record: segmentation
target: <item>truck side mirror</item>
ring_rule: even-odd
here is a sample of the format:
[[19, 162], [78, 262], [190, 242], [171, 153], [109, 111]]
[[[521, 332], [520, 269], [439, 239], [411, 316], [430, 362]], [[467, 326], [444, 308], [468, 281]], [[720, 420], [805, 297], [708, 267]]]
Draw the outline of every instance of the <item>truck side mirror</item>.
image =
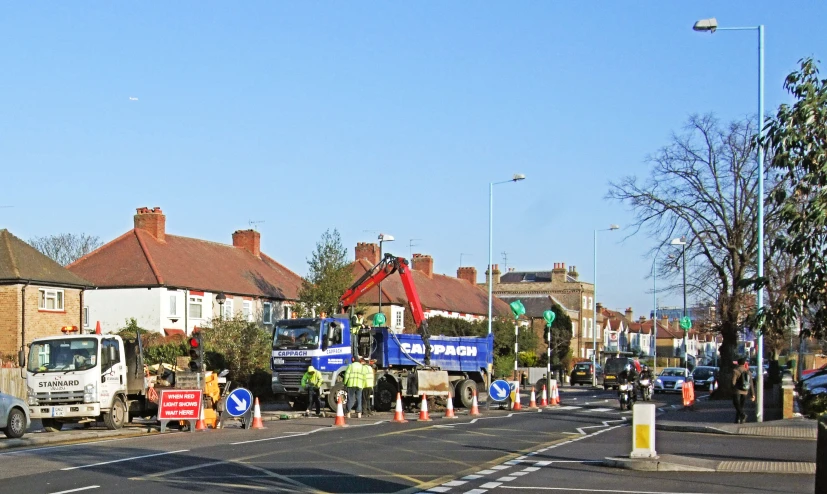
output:
[[322, 336], [321, 347], [321, 348], [323, 351], [327, 349], [329, 345], [329, 338], [327, 334], [326, 334]]
[[20, 349], [18, 353], [18, 360], [20, 368], [25, 367], [25, 353], [23, 349]]

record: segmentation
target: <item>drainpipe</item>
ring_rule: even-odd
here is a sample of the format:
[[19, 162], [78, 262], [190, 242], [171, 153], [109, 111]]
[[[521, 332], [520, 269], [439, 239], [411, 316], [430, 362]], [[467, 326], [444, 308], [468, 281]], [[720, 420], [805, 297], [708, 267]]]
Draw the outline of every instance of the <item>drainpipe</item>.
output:
[[79, 334], [83, 334], [84, 332], [83, 318], [84, 308], [84, 289], [81, 287], [79, 295], [80, 304], [79, 325]]
[[[25, 352], [25, 313], [26, 315], [25, 306], [25, 298], [26, 288], [30, 282], [28, 282], [21, 287], [21, 344], [20, 349]], [[19, 361], [18, 364], [22, 364]]]
[[185, 288], [184, 314], [184, 328], [185, 336], [188, 336], [188, 308], [189, 294], [189, 290]]

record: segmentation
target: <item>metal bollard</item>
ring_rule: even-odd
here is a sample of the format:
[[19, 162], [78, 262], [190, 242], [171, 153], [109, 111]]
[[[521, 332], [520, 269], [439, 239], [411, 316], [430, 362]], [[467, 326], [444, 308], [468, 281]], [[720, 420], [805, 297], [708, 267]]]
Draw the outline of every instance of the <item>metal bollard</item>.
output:
[[633, 433], [631, 458], [656, 458], [657, 454], [655, 448], [655, 426], [656, 408], [654, 404], [635, 404], [633, 407]]
[[816, 494], [827, 492], [827, 415], [822, 414], [818, 421], [817, 448], [816, 462], [815, 489]]

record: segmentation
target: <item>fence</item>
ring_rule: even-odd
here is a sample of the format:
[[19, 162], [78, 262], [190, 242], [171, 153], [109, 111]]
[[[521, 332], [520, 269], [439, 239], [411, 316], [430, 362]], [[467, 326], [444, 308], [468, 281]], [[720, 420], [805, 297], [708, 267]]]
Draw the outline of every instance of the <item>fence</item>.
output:
[[15, 396], [24, 400], [27, 398], [25, 378], [21, 376], [21, 368], [0, 368], [0, 390], [1, 392]]

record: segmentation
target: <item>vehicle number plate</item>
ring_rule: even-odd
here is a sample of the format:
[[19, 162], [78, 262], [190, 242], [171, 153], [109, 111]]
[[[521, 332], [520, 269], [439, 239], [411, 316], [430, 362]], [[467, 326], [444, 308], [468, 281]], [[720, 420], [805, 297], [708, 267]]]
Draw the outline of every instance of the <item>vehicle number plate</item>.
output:
[[274, 358], [273, 361], [273, 363], [277, 365], [282, 364], [284, 364], [284, 359], [282, 358]]
[[62, 408], [55, 408], [54, 407], [52, 416], [55, 417], [64, 417], [65, 415], [65, 410]]
[[584, 375], [587, 373], [583, 372], [577, 372], [577, 375]]

